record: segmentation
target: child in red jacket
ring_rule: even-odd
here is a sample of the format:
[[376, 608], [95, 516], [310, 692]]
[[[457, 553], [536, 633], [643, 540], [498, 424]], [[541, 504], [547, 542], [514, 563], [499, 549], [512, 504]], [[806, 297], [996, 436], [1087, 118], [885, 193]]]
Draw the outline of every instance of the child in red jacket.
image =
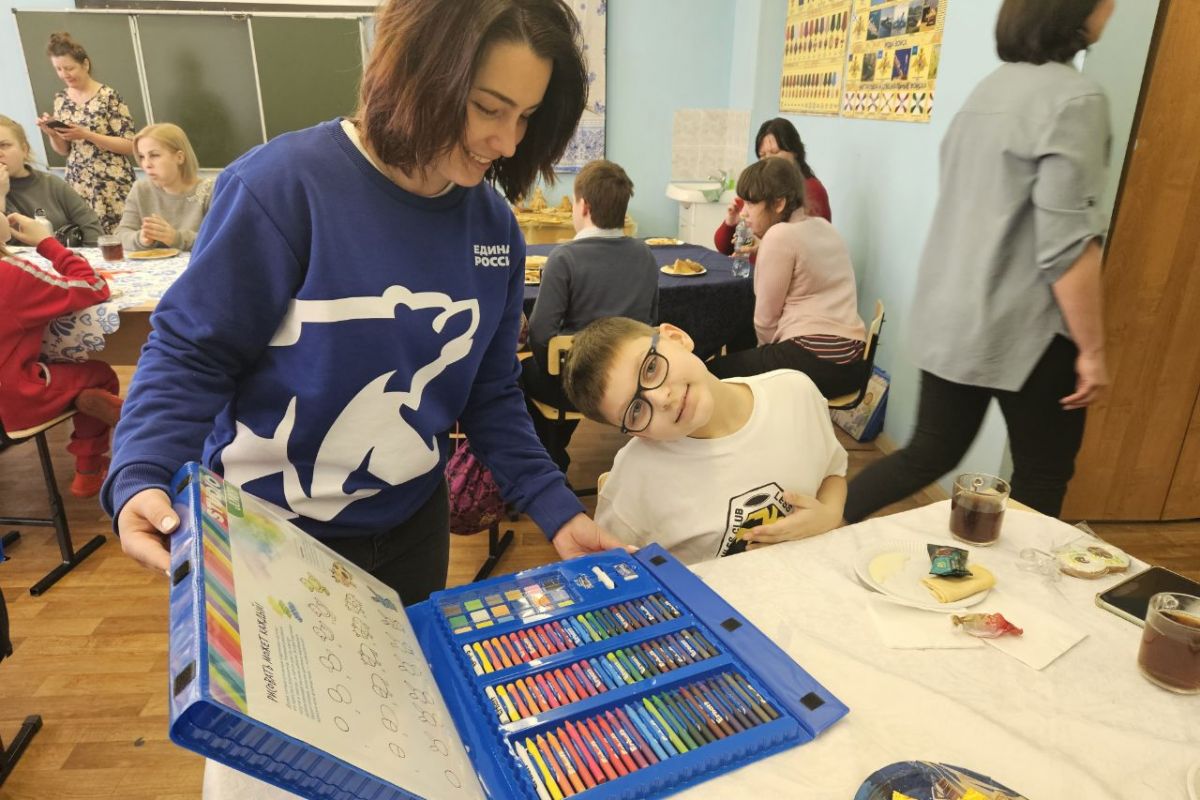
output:
[[[87, 261], [55, 241], [49, 229], [24, 215], [0, 216], [0, 421], [6, 431], [22, 430], [42, 424], [74, 406], [78, 410], [68, 450], [76, 457], [76, 472], [70, 491], [79, 498], [97, 495], [107, 471], [110, 430], [119, 416], [121, 403], [117, 375], [107, 363], [95, 361], [50, 364], [38, 360], [45, 327], [54, 318], [107, 300], [111, 294], [105, 281], [97, 275]], [[37, 247], [37, 252], [53, 264], [53, 271], [12, 255], [3, 245], [10, 235], [18, 240]]]

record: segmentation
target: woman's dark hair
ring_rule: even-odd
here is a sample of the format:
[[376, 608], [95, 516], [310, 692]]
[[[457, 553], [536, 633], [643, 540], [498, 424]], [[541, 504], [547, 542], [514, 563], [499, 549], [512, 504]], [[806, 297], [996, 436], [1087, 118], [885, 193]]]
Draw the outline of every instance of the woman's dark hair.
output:
[[801, 172], [806, 179], [816, 177], [806, 160], [806, 150], [798, 132], [791, 122], [785, 119], [777, 117], [766, 121], [760, 127], [755, 139], [755, 155], [759, 154], [763, 139], [769, 134], [774, 137], [779, 148], [792, 154]]
[[90, 75], [93, 65], [84, 47], [67, 32], [54, 32], [50, 36], [46, 54], [51, 57], [60, 57], [69, 56], [82, 65], [86, 65]]
[[[747, 167], [739, 177], [736, 190], [738, 196], [751, 203], [765, 202], [771, 207], [779, 199], [785, 199], [784, 207], [775, 222], [788, 220], [794, 212], [805, 205], [805, 187], [804, 178], [798, 166], [785, 158], [771, 157], [755, 162]], [[772, 207], [770, 212], [774, 217], [774, 211]]]
[[387, 0], [376, 15], [376, 40], [364, 72], [357, 115], [368, 143], [383, 162], [407, 172], [418, 171], [461, 144], [465, 132], [468, 96], [477, 72], [490, 46], [501, 42], [525, 43], [535, 54], [552, 62], [552, 73], [541, 105], [529, 120], [526, 132], [513, 157], [495, 160], [487, 175], [512, 202], [525, 193], [539, 175], [548, 183], [554, 183], [553, 167], [565, 150], [586, 107], [588, 80], [577, 19], [563, 0]]
[[1090, 44], [1085, 23], [1102, 0], [1004, 0], [997, 19], [996, 30], [997, 53], [1002, 61], [1013, 63], [1025, 62], [1035, 64], [1070, 61], [1080, 50], [1086, 49]]

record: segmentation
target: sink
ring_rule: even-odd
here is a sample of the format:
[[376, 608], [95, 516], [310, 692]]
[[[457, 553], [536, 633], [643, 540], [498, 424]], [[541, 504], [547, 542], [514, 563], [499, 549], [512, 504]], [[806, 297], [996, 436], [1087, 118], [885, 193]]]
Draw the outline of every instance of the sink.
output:
[[666, 196], [674, 200], [684, 203], [718, 203], [725, 188], [719, 181], [675, 181], [668, 184]]

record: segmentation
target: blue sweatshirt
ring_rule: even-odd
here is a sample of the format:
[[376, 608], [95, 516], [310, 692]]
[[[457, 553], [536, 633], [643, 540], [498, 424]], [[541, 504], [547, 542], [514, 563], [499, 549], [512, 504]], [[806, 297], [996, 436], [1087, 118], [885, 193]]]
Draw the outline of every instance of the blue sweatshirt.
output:
[[150, 487], [166, 488], [175, 469], [200, 455], [206, 466], [278, 508], [319, 539], [377, 533], [403, 522], [426, 502], [442, 479], [450, 429], [460, 420], [474, 450], [492, 471], [504, 497], [551, 535], [582, 508], [534, 434], [518, 382], [520, 368], [515, 353], [523, 296], [524, 240], [507, 203], [486, 183], [427, 199], [404, 191], [376, 170], [335, 121], [280, 136], [239, 158], [221, 176], [186, 270], [160, 301], [114, 439], [113, 463], [101, 496], [105, 510], [114, 516], [133, 494]]

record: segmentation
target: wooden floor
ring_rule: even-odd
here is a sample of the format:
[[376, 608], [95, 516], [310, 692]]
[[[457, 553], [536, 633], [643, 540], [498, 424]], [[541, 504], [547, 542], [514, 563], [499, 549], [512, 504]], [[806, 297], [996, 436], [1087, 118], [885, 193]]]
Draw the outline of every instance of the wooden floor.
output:
[[[51, 532], [28, 528], [0, 568], [0, 583], [8, 602], [16, 654], [0, 665], [0, 735], [7, 743], [27, 714], [41, 714], [45, 724], [0, 792], [0, 800], [69, 800], [73, 798], [119, 798], [123, 800], [189, 800], [199, 797], [203, 760], [171, 744], [167, 736], [167, 585], [162, 576], [146, 571], [124, 556], [114, 538], [41, 598], [30, 597], [27, 588], [59, 560]], [[1200, 523], [1176, 524], [1092, 525], [1098, 534], [1140, 558], [1200, 578]], [[44, 490], [32, 443], [0, 453], [0, 513], [37, 515], [44, 512]], [[616, 431], [584, 423], [574, 437], [570, 478], [574, 486], [594, 485], [596, 476], [608, 468], [623, 439]], [[525, 519], [513, 525], [515, 542], [500, 564], [496, 575], [542, 564], [557, 558], [541, 532]], [[469, 582], [486, 554], [486, 535], [453, 538], [449, 584]], [[66, 497], [75, 542], [109, 531], [109, 523], [95, 503]], [[64, 449], [66, 426], [59, 426], [52, 443], [60, 486], [69, 485], [71, 462]], [[843, 440], [851, 448], [851, 474], [881, 456], [876, 448]], [[897, 504], [885, 513], [914, 507], [929, 497]]]

